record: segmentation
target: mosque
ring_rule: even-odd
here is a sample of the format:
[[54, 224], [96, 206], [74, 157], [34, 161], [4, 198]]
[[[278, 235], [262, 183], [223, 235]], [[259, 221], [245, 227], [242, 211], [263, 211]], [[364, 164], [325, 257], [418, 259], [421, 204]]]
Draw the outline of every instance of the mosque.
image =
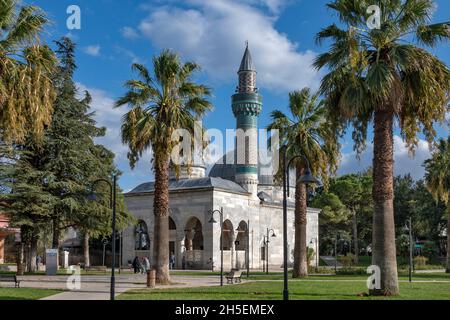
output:
[[[232, 111], [236, 120], [236, 128], [249, 132], [244, 155], [245, 159], [242, 164], [226, 163], [229, 157], [225, 156], [212, 167], [206, 177], [206, 166], [192, 166], [190, 170], [182, 169], [177, 178], [172, 171], [169, 183], [170, 212], [169, 225], [170, 233], [169, 248], [175, 257], [175, 268], [216, 270], [220, 269], [221, 249], [220, 240], [221, 236], [220, 217], [216, 213], [213, 220], [211, 213], [215, 210], [223, 210], [223, 249], [224, 269], [238, 268], [263, 269], [268, 261], [270, 269], [282, 268], [283, 261], [282, 206], [282, 191], [280, 186], [275, 183], [274, 174], [259, 164], [257, 137], [258, 119], [262, 109], [262, 97], [258, 92], [256, 81], [257, 72], [253, 64], [251, 54], [247, 45], [238, 73], [239, 80], [236, 92], [232, 97]], [[123, 231], [123, 245], [122, 264], [125, 265], [136, 256], [152, 257], [153, 229], [153, 208], [154, 182], [142, 183], [125, 195], [125, 203], [138, 222]], [[307, 208], [307, 243], [313, 243], [312, 248], [317, 251], [319, 209]], [[288, 201], [288, 243], [289, 263], [293, 262], [294, 234], [294, 190]]]

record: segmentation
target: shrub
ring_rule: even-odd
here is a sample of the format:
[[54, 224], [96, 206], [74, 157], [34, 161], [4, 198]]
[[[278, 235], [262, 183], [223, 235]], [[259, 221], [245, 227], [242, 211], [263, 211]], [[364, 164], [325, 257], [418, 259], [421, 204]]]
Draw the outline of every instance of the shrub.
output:
[[427, 263], [429, 259], [427, 257], [421, 256], [416, 256], [414, 259], [414, 261], [415, 265], [420, 267], [421, 266], [425, 266]]
[[347, 255], [342, 257], [341, 260], [342, 265], [347, 268], [354, 266], [354, 260], [355, 258], [353, 254], [349, 253]]
[[348, 268], [344, 267], [336, 270], [336, 275], [367, 275], [367, 268], [359, 268], [361, 267], [353, 268]]

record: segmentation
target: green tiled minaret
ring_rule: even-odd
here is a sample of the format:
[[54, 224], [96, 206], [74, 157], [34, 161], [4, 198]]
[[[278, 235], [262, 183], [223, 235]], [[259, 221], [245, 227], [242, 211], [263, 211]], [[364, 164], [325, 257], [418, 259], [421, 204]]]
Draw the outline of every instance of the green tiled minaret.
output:
[[237, 136], [236, 151], [236, 170], [235, 181], [241, 185], [256, 196], [258, 181], [258, 117], [262, 109], [262, 97], [258, 93], [256, 85], [256, 71], [253, 64], [251, 55], [247, 43], [240, 67], [238, 71], [239, 83], [235, 93], [232, 97], [232, 107], [233, 113], [236, 119]]

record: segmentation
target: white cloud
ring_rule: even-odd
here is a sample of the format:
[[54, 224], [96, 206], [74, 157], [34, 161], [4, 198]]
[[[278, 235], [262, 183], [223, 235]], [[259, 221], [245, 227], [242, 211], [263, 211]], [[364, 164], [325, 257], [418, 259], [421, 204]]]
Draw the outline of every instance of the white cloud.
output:
[[134, 52], [128, 49], [124, 48], [120, 46], [116, 46], [115, 49], [119, 54], [125, 57], [131, 61], [131, 63], [138, 63], [142, 64], [143, 62]]
[[134, 170], [131, 170], [127, 156], [128, 147], [122, 144], [121, 137], [121, 122], [123, 114], [126, 112], [126, 107], [117, 108], [113, 108], [115, 100], [107, 93], [99, 89], [88, 87], [81, 83], [77, 83], [79, 94], [83, 94], [84, 91], [88, 91], [92, 97], [91, 110], [96, 113], [94, 118], [99, 126], [107, 128], [106, 136], [95, 139], [95, 142], [103, 145], [116, 154], [115, 163], [123, 173], [121, 184], [122, 188], [129, 189], [134, 187], [140, 182], [153, 180], [153, 174], [150, 163], [151, 157], [150, 151], [146, 152], [138, 163]]
[[[243, 54], [245, 41], [248, 40], [258, 74], [259, 86], [269, 89], [283, 92], [309, 86], [317, 88], [321, 77], [311, 66], [316, 53], [309, 50], [300, 51], [298, 45], [290, 40], [286, 35], [276, 30], [274, 25], [278, 17], [266, 13], [253, 5], [260, 0], [248, 0], [243, 2], [235, 0], [189, 0], [190, 8], [182, 7], [174, 4], [153, 8], [148, 15], [139, 25], [138, 29], [157, 46], [161, 48], [171, 48], [179, 52], [187, 59], [191, 59], [201, 64], [210, 77], [214, 79], [229, 81], [233, 80]], [[268, 7], [277, 8], [285, 1], [264, 1]]]
[[83, 50], [86, 54], [93, 56], [99, 56], [100, 54], [101, 46], [99, 45], [89, 45], [91, 46], [84, 47]]
[[122, 28], [121, 27], [120, 33], [121, 31], [122, 36], [127, 39], [132, 40], [137, 39], [139, 36], [139, 34], [134, 28], [126, 26]]
[[[415, 179], [419, 179], [423, 178], [425, 172], [422, 165], [425, 160], [431, 157], [431, 155], [428, 142], [420, 139], [414, 155], [414, 157], [408, 153], [408, 149], [400, 136], [394, 135], [394, 175], [404, 175], [409, 173]], [[353, 152], [343, 154], [342, 158], [338, 171], [338, 175], [358, 172], [366, 169], [370, 166], [372, 166], [373, 152], [373, 143], [368, 144], [366, 149], [360, 156], [360, 160], [356, 159], [356, 154]]]

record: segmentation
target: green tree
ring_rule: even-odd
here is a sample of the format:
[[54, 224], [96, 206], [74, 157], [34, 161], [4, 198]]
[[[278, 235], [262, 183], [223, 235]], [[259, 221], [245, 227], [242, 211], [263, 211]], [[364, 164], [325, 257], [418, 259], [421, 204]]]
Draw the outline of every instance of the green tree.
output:
[[342, 202], [348, 209], [351, 212], [352, 218], [353, 246], [354, 250], [354, 263], [358, 265], [359, 250], [358, 241], [359, 243], [358, 234], [358, 212], [362, 206], [368, 205], [367, 197], [367, 193], [361, 178], [361, 175], [357, 174], [349, 174], [335, 179], [331, 182], [330, 191], [337, 195]]
[[[23, 148], [19, 150], [15, 150], [14, 156], [1, 163], [0, 170], [3, 192], [0, 197], [2, 210], [11, 218], [11, 225], [21, 229], [21, 250], [27, 248], [26, 262], [28, 271], [32, 272], [36, 271], [36, 259], [39, 234], [41, 231], [50, 220], [50, 213], [56, 199], [44, 189], [49, 173], [44, 169], [39, 155]], [[25, 256], [22, 251], [19, 256]]]
[[[320, 176], [326, 186], [327, 184], [329, 175], [335, 171], [339, 155], [339, 145], [337, 142], [337, 138], [326, 122], [326, 109], [319, 97], [318, 93], [312, 94], [309, 88], [305, 88], [302, 90], [289, 93], [289, 107], [291, 118], [278, 110], [273, 111], [271, 115], [272, 121], [268, 129], [279, 129], [281, 145], [287, 147], [287, 154], [288, 158], [298, 155], [302, 155], [309, 159], [312, 172]], [[307, 255], [307, 241], [306, 237], [307, 221], [307, 192], [305, 184], [297, 183], [295, 194], [295, 238], [293, 278], [308, 276]], [[298, 159], [295, 163], [297, 178], [304, 174], [306, 169], [306, 164], [303, 159]]]
[[48, 46], [40, 44], [39, 36], [48, 21], [44, 13], [37, 6], [22, 5], [16, 0], [0, 0], [0, 125], [1, 139], [7, 143], [24, 142], [29, 133], [38, 141], [42, 138], [44, 127], [50, 123], [52, 112], [52, 105], [54, 98], [54, 92], [51, 79], [51, 75], [56, 61], [53, 53]]
[[311, 202], [311, 206], [322, 210], [319, 216], [319, 234], [321, 235], [320, 240], [320, 247], [322, 252], [332, 252], [334, 249], [334, 244], [337, 234], [346, 231], [348, 222], [352, 215], [352, 213], [341, 201], [337, 195], [331, 192], [323, 191], [316, 195]]
[[184, 129], [192, 132], [196, 121], [212, 108], [211, 104], [204, 98], [211, 94], [207, 86], [197, 84], [191, 80], [192, 74], [200, 68], [194, 62], [181, 63], [179, 56], [170, 50], [164, 50], [160, 55], [153, 58], [153, 77], [145, 66], [138, 64], [133, 64], [132, 69], [138, 73], [138, 78], [127, 81], [125, 85], [129, 91], [116, 102], [116, 106], [128, 105], [132, 107], [124, 117], [122, 127], [122, 141], [130, 146], [128, 155], [132, 168], [145, 150], [151, 147], [153, 154], [153, 167], [155, 175], [154, 214], [155, 221], [154, 225], [153, 258], [156, 270], [156, 277], [159, 284], [170, 284], [170, 278], [168, 265], [169, 257], [169, 175], [170, 155], [177, 141], [172, 140], [172, 135], [176, 129]]
[[361, 151], [365, 144], [367, 129], [372, 119], [374, 124], [373, 196], [374, 202], [373, 229], [373, 250], [372, 263], [379, 266], [381, 270], [381, 289], [371, 290], [371, 294], [395, 295], [399, 293], [396, 257], [393, 200], [393, 131], [394, 119], [398, 120], [401, 134], [412, 151], [417, 143], [416, 135], [421, 128], [429, 142], [435, 137], [434, 122], [444, 120], [448, 105], [450, 86], [450, 73], [446, 65], [436, 57], [411, 41], [411, 34], [422, 45], [433, 47], [441, 41], [448, 40], [450, 35], [448, 25], [444, 23], [429, 25], [434, 7], [434, 0], [383, 0], [377, 1], [381, 11], [380, 29], [369, 29], [366, 24], [367, 12], [367, 5], [365, 1], [346, 0], [337, 0], [329, 2], [328, 7], [337, 13], [342, 27], [333, 24], [318, 33], [317, 39], [320, 44], [323, 40], [331, 40], [330, 50], [318, 56], [314, 64], [317, 69], [328, 67], [329, 71], [322, 80], [320, 91], [326, 98], [333, 119], [345, 128], [351, 124], [354, 130], [353, 135], [356, 151]]
[[[81, 99], [78, 98], [78, 91], [73, 80], [73, 74], [76, 69], [75, 56], [75, 45], [67, 36], [56, 42], [57, 47], [56, 52], [60, 62], [54, 79], [57, 95], [54, 106], [54, 114], [51, 125], [46, 132], [44, 145], [41, 149], [46, 170], [52, 173], [47, 189], [57, 200], [54, 205], [52, 214], [53, 226], [53, 248], [59, 248], [61, 233], [69, 227], [79, 228], [83, 232], [85, 264], [89, 265], [89, 237], [94, 236], [105, 236], [111, 234], [111, 215], [108, 186], [103, 184], [97, 186], [95, 191], [107, 195], [94, 203], [88, 200], [88, 193], [92, 192], [91, 188], [94, 181], [100, 178], [111, 178], [113, 173], [120, 174], [113, 162], [114, 154], [102, 146], [95, 144], [94, 139], [105, 135], [105, 128], [98, 127], [94, 119], [94, 113], [90, 112], [91, 97], [87, 91]], [[124, 208], [123, 197], [118, 197], [119, 208], [118, 221], [128, 221], [129, 217]]]
[[448, 206], [450, 190], [450, 136], [445, 139], [440, 139], [436, 149], [433, 153], [431, 159], [425, 161], [426, 176], [425, 180], [427, 186], [434, 198], [438, 201], [440, 200], [444, 202], [447, 207], [446, 212], [448, 221], [447, 224], [447, 261], [446, 272], [450, 274], [450, 207]]

